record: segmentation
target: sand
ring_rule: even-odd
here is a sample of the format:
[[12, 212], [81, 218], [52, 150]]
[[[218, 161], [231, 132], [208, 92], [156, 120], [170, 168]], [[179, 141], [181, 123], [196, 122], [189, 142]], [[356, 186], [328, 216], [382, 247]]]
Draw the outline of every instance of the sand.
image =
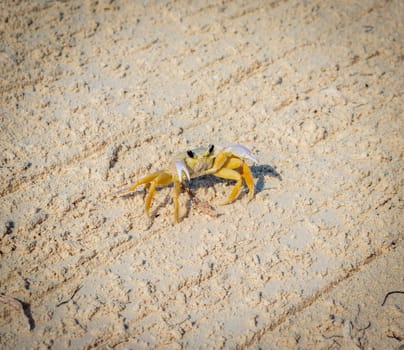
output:
[[[403, 160], [403, 36], [404, 2], [398, 1], [153, 1], [72, 1], [2, 1], [0, 5], [0, 240], [0, 348], [11, 349], [402, 349], [404, 343], [402, 178]], [[164, 168], [177, 152], [212, 144], [248, 146], [260, 162], [251, 166], [257, 192], [249, 202], [245, 186], [234, 203], [221, 207], [234, 182], [207, 176], [192, 180], [190, 187], [197, 197], [213, 206], [219, 215], [212, 217], [192, 206], [187, 193], [180, 193], [180, 224], [173, 225], [172, 186], [156, 191], [149, 221], [144, 214], [144, 190], [122, 198], [114, 193], [145, 175]]]

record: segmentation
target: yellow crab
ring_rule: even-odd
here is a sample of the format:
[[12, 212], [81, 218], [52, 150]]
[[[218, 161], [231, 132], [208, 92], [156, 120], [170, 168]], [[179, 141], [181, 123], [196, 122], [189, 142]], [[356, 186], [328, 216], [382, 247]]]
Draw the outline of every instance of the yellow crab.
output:
[[258, 162], [249, 149], [241, 145], [234, 145], [217, 150], [213, 144], [206, 148], [198, 148], [186, 151], [177, 155], [169, 168], [165, 170], [153, 173], [138, 180], [123, 193], [125, 195], [134, 191], [139, 185], [145, 185], [149, 191], [146, 197], [145, 204], [145, 210], [148, 217], [150, 217], [149, 211], [151, 206], [152, 199], [157, 186], [164, 186], [174, 184], [173, 200], [174, 202], [174, 219], [177, 224], [179, 220], [179, 204], [178, 199], [181, 188], [181, 184], [185, 178], [189, 180], [196, 177], [211, 174], [221, 178], [235, 180], [236, 184], [224, 204], [232, 203], [236, 199], [242, 184], [243, 178], [247, 185], [249, 192], [250, 201], [254, 195], [254, 183], [252, 174], [246, 160], [256, 163]]

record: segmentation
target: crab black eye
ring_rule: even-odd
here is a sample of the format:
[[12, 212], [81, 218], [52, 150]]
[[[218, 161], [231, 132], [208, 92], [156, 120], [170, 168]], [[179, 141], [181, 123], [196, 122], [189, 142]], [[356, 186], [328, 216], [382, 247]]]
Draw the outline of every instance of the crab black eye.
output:
[[209, 148], [208, 151], [210, 155], [212, 153], [214, 149], [214, 145], [212, 143], [210, 146], [209, 144]]
[[188, 150], [187, 153], [187, 154], [190, 158], [194, 158], [194, 152], [192, 150]]

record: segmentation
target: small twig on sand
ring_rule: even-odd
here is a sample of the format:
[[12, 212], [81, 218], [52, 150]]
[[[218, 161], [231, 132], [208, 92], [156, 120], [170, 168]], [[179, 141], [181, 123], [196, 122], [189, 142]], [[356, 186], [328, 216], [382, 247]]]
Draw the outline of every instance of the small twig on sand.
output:
[[393, 294], [404, 294], [404, 291], [391, 291], [386, 294], [382, 303], [381, 306], [385, 306], [384, 305], [386, 302], [388, 297]]
[[80, 284], [79, 287], [78, 285], [74, 291], [73, 291], [72, 295], [68, 299], [61, 302], [56, 305], [56, 307], [60, 307], [60, 306], [65, 304], [72, 300], [73, 300], [73, 299], [77, 293], [82, 287]]

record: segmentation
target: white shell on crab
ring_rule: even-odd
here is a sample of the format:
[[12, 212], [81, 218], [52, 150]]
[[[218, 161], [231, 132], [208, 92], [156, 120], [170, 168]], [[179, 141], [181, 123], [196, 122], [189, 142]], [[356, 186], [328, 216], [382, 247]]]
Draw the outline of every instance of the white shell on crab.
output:
[[232, 153], [241, 158], [248, 159], [257, 164], [258, 162], [257, 158], [255, 158], [249, 149], [244, 146], [237, 144], [226, 147], [224, 150], [226, 152]]
[[182, 173], [184, 172], [189, 182], [190, 180], [190, 175], [186, 165], [182, 159], [181, 160], [177, 160], [175, 163], [176, 168], [178, 176], [180, 182], [182, 182]]

